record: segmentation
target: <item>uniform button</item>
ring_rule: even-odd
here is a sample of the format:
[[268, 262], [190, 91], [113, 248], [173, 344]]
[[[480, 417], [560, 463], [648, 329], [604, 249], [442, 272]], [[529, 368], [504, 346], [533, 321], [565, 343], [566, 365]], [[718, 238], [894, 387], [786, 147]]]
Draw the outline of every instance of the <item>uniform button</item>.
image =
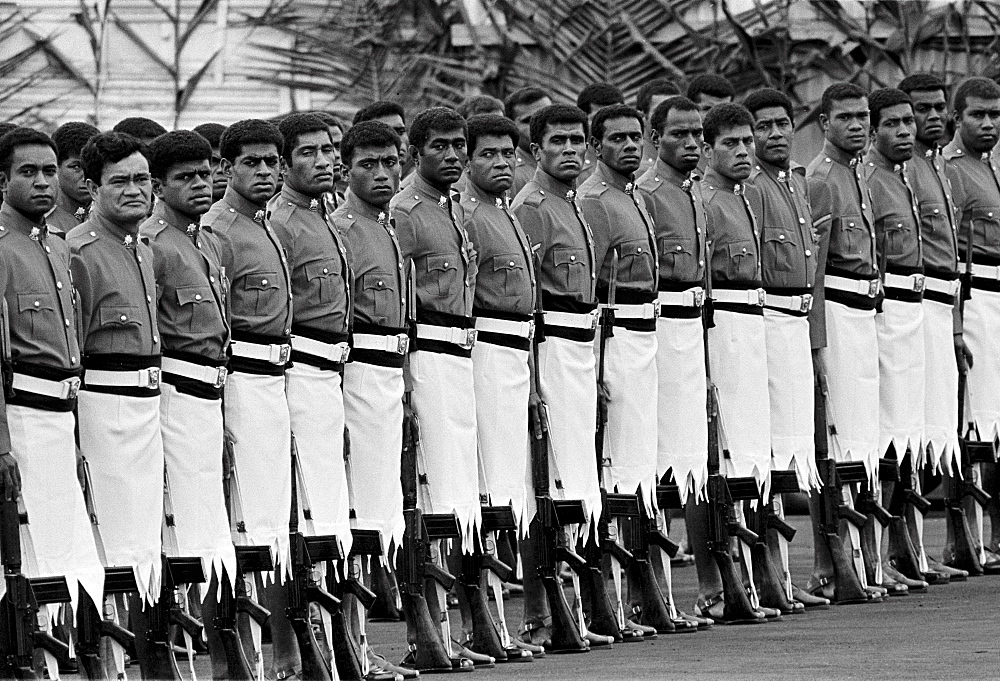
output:
[[39, 307], [40, 305], [40, 301], [35, 300], [33, 304], [34, 304], [35, 307]]
[[854, 222], [850, 222], [849, 225], [850, 227], [854, 227], [855, 225], [855, 223]]
[[862, 210], [865, 210], [866, 208], [866, 206], [864, 202], [862, 202], [861, 205]]
[[897, 228], [902, 228], [903, 226], [903, 224], [901, 223], [897, 223]]
[[596, 274], [592, 274], [592, 279], [596, 279]]
[[229, 208], [229, 212], [234, 213], [235, 213], [235, 209], [231, 208]]
[[397, 263], [397, 268], [401, 270], [402, 269], [402, 265], [401, 263]]
[[77, 359], [75, 356], [71, 356], [71, 362], [74, 363], [78, 360]]
[[162, 225], [166, 223], [162, 220], [158, 220], [158, 224]]
[[137, 260], [140, 264], [142, 261], [142, 257], [138, 255], [137, 256]]
[[266, 285], [268, 284], [268, 280], [266, 279], [262, 279], [261, 283], [262, 285]]
[[660, 181], [660, 178], [658, 177], [654, 177], [655, 182], [656, 181]]
[[285, 334], [289, 334], [291, 331], [291, 329], [290, 328], [286, 328], [284, 332]]
[[57, 281], [56, 284], [57, 289], [61, 290], [63, 287], [63, 286], [61, 281]]
[[158, 343], [158, 336], [153, 336], [152, 341], [153, 339], [153, 343]]
[[699, 267], [704, 266], [704, 262], [703, 260], [699, 260]]
[[323, 268], [323, 273], [326, 274], [327, 274], [329, 270], [327, 269], [329, 268]]
[[350, 220], [351, 219], [353, 218], [353, 215], [349, 213], [347, 216]]
[[210, 281], [211, 283], [215, 283], [215, 277], [210, 275]]
[[544, 195], [544, 191], [543, 190], [539, 190], [539, 194]]
[[125, 315], [121, 315], [120, 317], [120, 321], [125, 322], [123, 321], [127, 321], [127, 316]]
[[[147, 302], [150, 303], [152, 302], [152, 297], [147, 295]], [[200, 297], [199, 295], [198, 297]]]
[[638, 253], [642, 253], [642, 249], [641, 247], [637, 247], [636, 252]]
[[444, 262], [443, 266], [446, 267], [450, 266], [448, 262]]
[[783, 240], [785, 239], [785, 235], [781, 234], [780, 236], [779, 234], [779, 240]]
[[677, 251], [682, 251], [683, 249], [684, 248], [680, 245], [677, 245], [676, 248]]
[[811, 251], [806, 249], [805, 254], [807, 257], [811, 256]]
[[940, 212], [940, 210], [938, 209], [934, 209], [934, 214], [939, 214]]
[[383, 281], [379, 280], [377, 283], [377, 284], [379, 287], [383, 286]]
[[571, 255], [570, 258], [571, 261], [575, 261], [576, 260], [576, 256], [575, 255]]
[[805, 222], [804, 218], [799, 217], [799, 223], [801, 224], [805, 224]]
[[476, 202], [477, 200], [475, 198], [471, 198], [470, 201], [472, 202]]
[[46, 253], [51, 253], [51, 248], [49, 246], [45, 246], [45, 249]]
[[698, 228], [697, 226], [696, 231], [697, 234], [701, 234], [701, 230], [699, 226]]
[[64, 319], [64, 323], [66, 327], [68, 327], [70, 326], [70, 322], [68, 319]]
[[510, 267], [514, 267], [515, 266], [515, 262], [514, 261], [510, 261], [509, 264]]
[[747, 248], [743, 247], [745, 248], [742, 248], [742, 252], [745, 253], [747, 253]]
[[989, 212], [988, 215], [988, 217], [993, 217], [993, 213], [991, 212]]
[[96, 232], [94, 231], [89, 232], [90, 236], [94, 237], [96, 236]]
[[200, 300], [202, 299], [202, 295], [200, 294], [196, 294], [195, 296], [195, 300]]

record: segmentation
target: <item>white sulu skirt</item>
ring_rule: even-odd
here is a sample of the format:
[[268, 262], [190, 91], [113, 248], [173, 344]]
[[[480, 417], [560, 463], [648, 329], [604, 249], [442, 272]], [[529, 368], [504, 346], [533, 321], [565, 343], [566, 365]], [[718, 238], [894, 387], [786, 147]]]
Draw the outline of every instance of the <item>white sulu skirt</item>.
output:
[[715, 314], [715, 327], [709, 330], [709, 345], [711, 376], [719, 394], [720, 440], [731, 456], [728, 462], [720, 462], [722, 471], [732, 477], [754, 477], [765, 496], [770, 488], [771, 450], [770, 419], [764, 316], [716, 309]]
[[700, 499], [705, 493], [707, 477], [707, 430], [705, 361], [702, 322], [700, 318], [686, 319], [660, 317], [657, 322], [657, 354], [656, 359], [658, 379], [657, 406], [658, 455], [656, 472], [662, 476], [671, 468], [683, 503], [692, 492]]
[[350, 432], [351, 446], [349, 473], [355, 513], [354, 526], [360, 529], [375, 529], [380, 531], [383, 543], [383, 552], [390, 567], [395, 564], [395, 552], [401, 548], [405, 527], [401, 478], [401, 463], [404, 381], [402, 369], [355, 362], [345, 365], [343, 381], [345, 422]]
[[[233, 510], [231, 519], [234, 541], [237, 545], [266, 546], [270, 549], [279, 581], [291, 576], [291, 563], [289, 551], [289, 521], [291, 509], [291, 451], [290, 420], [285, 391], [285, 377], [234, 372], [228, 375], [225, 397], [226, 436], [232, 444], [235, 469], [231, 495]], [[246, 531], [239, 531], [237, 525], [241, 520]]]
[[797, 473], [799, 487], [803, 490], [818, 489], [821, 485], [815, 461], [814, 383], [808, 318], [764, 308], [767, 355], [768, 383], [772, 448], [772, 464], [774, 469], [784, 471], [793, 470]]
[[410, 354], [410, 371], [412, 382], [412, 406], [419, 428], [419, 442], [417, 448], [418, 472], [426, 481], [418, 486], [418, 505], [424, 513], [456, 515], [462, 533], [463, 551], [470, 554], [479, 543], [478, 530], [481, 524], [477, 446], [476, 412], [473, 364], [470, 358], [426, 351], [416, 351]]
[[953, 320], [953, 306], [924, 298], [923, 304], [924, 313], [925, 387], [924, 460], [917, 463], [930, 466], [932, 470], [952, 471], [954, 458], [959, 447], [958, 436], [958, 369], [954, 351]]
[[296, 487], [300, 532], [307, 536], [335, 535], [341, 547], [341, 555], [347, 556], [352, 546], [348, 484], [344, 456], [344, 405], [340, 374], [335, 371], [325, 370], [303, 363], [296, 363], [286, 371], [286, 391], [292, 436], [295, 441], [299, 471]]
[[1000, 324], [1000, 293], [973, 288], [972, 298], [965, 302], [963, 324], [963, 338], [973, 357], [973, 366], [968, 373], [968, 387], [971, 416], [978, 428], [980, 439], [994, 442], [1000, 435], [1000, 348], [1000, 334], [997, 329]]
[[526, 471], [530, 471], [528, 428], [528, 399], [530, 391], [530, 375], [527, 351], [479, 341], [474, 347], [472, 353], [474, 375], [480, 491], [488, 496], [491, 505], [510, 505], [517, 522], [519, 536], [523, 536], [527, 529], [526, 507], [527, 499]]
[[160, 594], [164, 477], [164, 459], [160, 428], [160, 398], [128, 396], [81, 390], [78, 397], [78, 412], [81, 452], [88, 461], [106, 566], [111, 567], [132, 566], [142, 599], [155, 603]]
[[22, 483], [21, 492], [29, 524], [22, 527], [22, 537], [27, 534], [31, 541], [22, 541], [22, 569], [27, 577], [65, 576], [74, 610], [79, 597], [79, 584], [97, 604], [103, 600], [104, 568], [98, 554], [77, 473], [74, 417], [71, 412], [55, 412], [11, 404], [7, 409], [12, 454], [18, 465]]
[[[611, 461], [604, 469], [606, 490], [627, 494], [638, 493], [651, 518], [655, 513], [658, 448], [657, 443], [657, 405], [658, 377], [656, 369], [657, 339], [655, 332], [635, 331], [615, 326], [614, 335], [605, 342], [605, 382], [608, 389], [608, 421], [604, 437], [604, 456]], [[599, 354], [600, 343], [599, 335], [595, 345]]]
[[827, 300], [825, 306], [827, 333], [827, 346], [823, 349], [829, 389], [829, 398], [827, 408], [829, 425], [836, 425], [837, 435], [830, 437], [830, 451], [837, 462], [857, 461], [864, 462], [870, 479], [877, 480], [879, 451], [879, 382], [878, 345], [874, 310], [862, 310], [850, 307], [838, 302]]
[[908, 448], [919, 455], [923, 440], [925, 403], [925, 350], [923, 326], [923, 304], [885, 299], [882, 312], [875, 316], [879, 351], [879, 451], [880, 457], [892, 445], [900, 462], [904, 460]]
[[223, 567], [232, 585], [236, 575], [236, 559], [224, 497], [222, 456], [224, 441], [222, 402], [193, 396], [179, 391], [171, 384], [161, 383], [160, 417], [166, 475], [174, 524], [173, 529], [164, 527], [164, 549], [169, 557], [199, 557], [207, 580], [214, 572], [221, 580]]

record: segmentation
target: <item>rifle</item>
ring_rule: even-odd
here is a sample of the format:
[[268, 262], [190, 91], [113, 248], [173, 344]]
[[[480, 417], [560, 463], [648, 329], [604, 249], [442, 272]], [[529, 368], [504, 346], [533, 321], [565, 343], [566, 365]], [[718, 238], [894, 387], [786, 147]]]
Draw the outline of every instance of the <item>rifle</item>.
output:
[[750, 547], [753, 566], [753, 581], [757, 585], [760, 602], [763, 606], [777, 609], [785, 614], [793, 612], [793, 606], [789, 599], [786, 573], [776, 565], [767, 542], [769, 529], [775, 529], [781, 542], [789, 542], [794, 537], [795, 529], [789, 525], [776, 513], [774, 505], [774, 496], [781, 493], [800, 491], [794, 471], [771, 471], [771, 500], [767, 500], [761, 495], [754, 509], [750, 501], [744, 503], [744, 513], [748, 521], [748, 527], [758, 538]]
[[[517, 529], [516, 519], [510, 506], [491, 506], [484, 505], [481, 510], [482, 516], [483, 551], [462, 557], [462, 570], [459, 581], [472, 614], [472, 640], [467, 647], [474, 652], [494, 658], [496, 662], [531, 661], [531, 653], [525, 654], [511, 643], [505, 619], [502, 592], [502, 582], [510, 580], [515, 570], [497, 557], [496, 544], [498, 533]], [[484, 576], [495, 594], [498, 614], [497, 621], [492, 618], [481, 582]]]

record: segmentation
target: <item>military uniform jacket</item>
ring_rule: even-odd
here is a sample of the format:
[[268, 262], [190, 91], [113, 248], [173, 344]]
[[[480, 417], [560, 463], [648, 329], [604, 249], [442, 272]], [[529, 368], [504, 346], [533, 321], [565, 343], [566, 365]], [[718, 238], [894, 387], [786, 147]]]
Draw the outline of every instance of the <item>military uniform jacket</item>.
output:
[[515, 197], [520, 191], [533, 177], [538, 164], [531, 152], [526, 152], [519, 147], [515, 151], [516, 161], [513, 185], [509, 191], [510, 197]]
[[944, 148], [942, 155], [946, 163], [946, 173], [952, 185], [955, 209], [959, 217], [958, 234], [959, 252], [963, 263], [966, 258], [970, 232], [972, 235], [972, 259], [974, 263], [1000, 267], [1000, 186], [997, 179], [997, 168], [989, 154], [975, 155], [964, 147], [960, 135], [956, 134], [955, 138]]
[[213, 235], [201, 229], [199, 221], [193, 222], [161, 201], [140, 228], [140, 235], [147, 240], [154, 256], [158, 323], [164, 355], [198, 363], [206, 361], [218, 366], [225, 363], [230, 336], [227, 296], [227, 280], [221, 264], [221, 255], [217, 241]]
[[920, 233], [920, 219], [915, 197], [906, 174], [905, 164], [895, 164], [872, 146], [865, 157], [865, 175], [872, 192], [872, 206], [876, 230], [876, 241], [880, 273], [907, 275], [923, 272], [922, 239]]
[[477, 251], [478, 267], [475, 289], [474, 311], [476, 315], [501, 316], [511, 315], [526, 319], [533, 314], [535, 302], [535, 286], [530, 244], [515, 216], [510, 212], [505, 197], [492, 196], [478, 187], [470, 180], [462, 201], [469, 233]]
[[765, 219], [760, 194], [756, 188], [745, 183], [737, 183], [720, 175], [710, 167], [701, 183], [707, 220], [710, 275], [713, 287], [727, 289], [751, 289], [761, 287], [760, 246], [759, 222]]
[[450, 195], [444, 195], [415, 172], [411, 185], [392, 199], [391, 206], [399, 241], [405, 259], [410, 259], [415, 270], [417, 311], [417, 321], [449, 326], [471, 325], [476, 271], [475, 253], [464, 225], [464, 210]]
[[547, 310], [557, 310], [571, 312], [584, 312], [594, 309], [596, 284], [594, 242], [591, 230], [577, 201], [577, 192], [573, 187], [557, 180], [539, 167], [534, 176], [515, 198], [512, 208], [540, 260], [540, 270], [538, 284], [542, 289], [543, 307]]
[[256, 206], [229, 186], [223, 199], [214, 204], [202, 220], [203, 226], [209, 228], [218, 239], [222, 255], [222, 264], [230, 281], [230, 302], [233, 340], [260, 343], [286, 343], [291, 335], [292, 315], [292, 297], [290, 276], [285, 255], [275, 234], [267, 222], [264, 209]]
[[407, 316], [406, 271], [402, 252], [389, 211], [376, 208], [348, 192], [345, 202], [332, 214], [332, 220], [346, 245], [354, 279], [353, 329], [355, 333], [370, 333], [377, 327], [390, 332], [401, 332], [405, 329]]
[[766, 291], [776, 295], [798, 295], [812, 292], [816, 279], [818, 247], [816, 235], [813, 228], [804, 169], [781, 169], [759, 159], [748, 182], [759, 190], [768, 220], [761, 222], [761, 248], [762, 278]]
[[622, 304], [641, 304], [656, 300], [658, 276], [658, 260], [652, 219], [647, 212], [643, 200], [636, 194], [634, 181], [613, 170], [602, 161], [598, 161], [596, 170], [580, 188], [580, 203], [585, 217], [591, 228], [594, 240], [595, 262], [600, 263], [596, 295], [603, 303], [608, 301], [611, 270], [614, 253], [618, 254], [616, 301]]
[[50, 233], [54, 233], [64, 239], [67, 233], [87, 219], [88, 210], [82, 206], [78, 208], [72, 213], [57, 202], [56, 204], [46, 217], [46, 223], [48, 226]]
[[957, 223], [952, 195], [951, 184], [945, 173], [945, 164], [939, 149], [928, 148], [917, 141], [913, 158], [907, 164], [907, 170], [917, 201], [920, 218], [920, 232], [922, 239], [924, 268], [927, 275], [952, 280], [958, 273]]
[[353, 283], [347, 256], [347, 250], [338, 231], [326, 217], [324, 203], [320, 198], [311, 198], [292, 189], [286, 183], [281, 192], [268, 203], [269, 223], [284, 248], [289, 260], [293, 299], [293, 333], [328, 343], [337, 343], [347, 340]]
[[659, 289], [665, 291], [677, 291], [703, 285], [705, 272], [705, 248], [706, 220], [700, 182], [689, 174], [683, 174], [657, 158], [655, 163], [637, 182], [655, 230], [659, 263]]

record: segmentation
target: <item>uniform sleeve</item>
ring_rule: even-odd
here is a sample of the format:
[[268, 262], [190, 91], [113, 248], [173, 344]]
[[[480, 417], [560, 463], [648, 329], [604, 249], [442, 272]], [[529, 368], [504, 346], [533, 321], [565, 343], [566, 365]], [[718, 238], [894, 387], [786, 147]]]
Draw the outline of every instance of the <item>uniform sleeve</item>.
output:
[[[594, 251], [594, 266], [599, 278], [604, 270], [606, 260], [610, 269], [610, 252], [612, 248], [610, 218], [605, 206], [599, 197], [588, 196], [581, 201], [583, 214], [592, 231]], [[609, 285], [610, 282], [601, 280], [602, 284]]]
[[813, 306], [808, 316], [810, 331], [811, 349], [826, 348], [827, 342], [825, 319], [825, 272], [829, 247], [832, 203], [828, 185], [813, 178], [807, 178], [807, 195], [815, 233], [817, 253], [817, 267], [813, 293]]
[[78, 342], [82, 353], [86, 353], [86, 337], [90, 327], [93, 314], [93, 291], [91, 279], [85, 262], [77, 249], [71, 249], [70, 260], [70, 269], [78, 299], [77, 314], [77, 324]]
[[[6, 409], [6, 389], [0, 389], [0, 454], [10, 453], [12, 448]], [[8, 265], [3, 261], [0, 265], [0, 304], [2, 308], [3, 322], [5, 329], [9, 328], [8, 308], [5, 294], [9, 281]], [[9, 356], [10, 350], [9, 345], [3, 351], [5, 358]], [[4, 342], [9, 344], [9, 336], [6, 332]]]
[[413, 223], [409, 214], [403, 213], [397, 213], [394, 218], [397, 237], [403, 259], [408, 260], [412, 259], [416, 248], [416, 242]]
[[523, 203], [514, 208], [513, 212], [528, 239], [533, 251], [537, 256], [539, 262], [545, 262], [548, 254], [546, 244], [550, 241], [547, 237], [549, 231], [546, 219], [537, 208]]

